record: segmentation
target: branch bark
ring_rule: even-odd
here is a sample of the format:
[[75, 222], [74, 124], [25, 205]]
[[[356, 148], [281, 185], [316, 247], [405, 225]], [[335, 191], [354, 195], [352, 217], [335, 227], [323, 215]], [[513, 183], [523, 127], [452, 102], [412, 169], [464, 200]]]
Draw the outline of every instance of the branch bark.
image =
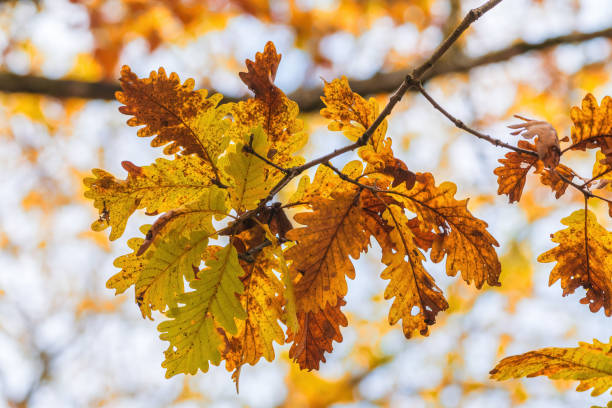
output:
[[[91, 82], [63, 79], [53, 79], [30, 75], [19, 75], [11, 73], [0, 73], [0, 92], [15, 93], [28, 93], [43, 94], [60, 98], [69, 98], [100, 99], [111, 100], [115, 98], [115, 92], [120, 90], [118, 83], [106, 81], [96, 82]], [[507, 61], [514, 57], [534, 51], [542, 51], [563, 44], [578, 43], [597, 38], [612, 38], [612, 26], [605, 29], [588, 33], [573, 33], [550, 38], [540, 42], [533, 43], [521, 41], [500, 50], [491, 52], [478, 57], [459, 60], [446, 60], [432, 68], [420, 78], [424, 82], [439, 76], [455, 73], [464, 73], [481, 66]], [[366, 80], [350, 80], [350, 86], [356, 92], [362, 95], [367, 95], [391, 92], [397, 88], [411, 71], [407, 69], [384, 73], [378, 73]], [[322, 107], [320, 97], [322, 93], [322, 87], [301, 89], [289, 95], [289, 98], [297, 102], [302, 112], [316, 111]], [[222, 102], [234, 102], [241, 98], [226, 97]]]

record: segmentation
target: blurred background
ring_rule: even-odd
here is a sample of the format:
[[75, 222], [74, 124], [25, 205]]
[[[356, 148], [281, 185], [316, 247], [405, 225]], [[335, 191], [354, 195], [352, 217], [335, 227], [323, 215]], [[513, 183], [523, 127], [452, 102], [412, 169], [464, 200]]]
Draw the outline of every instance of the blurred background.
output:
[[[161, 66], [204, 87], [238, 99], [248, 92], [236, 73], [271, 39], [283, 57], [275, 82], [300, 105], [311, 140], [303, 155], [310, 159], [349, 142], [339, 133], [330, 132], [318, 114], [321, 81], [347, 75], [356, 91], [387, 101], [387, 93], [399, 84], [402, 75], [425, 58], [468, 11], [483, 1], [437, 0], [1, 0], [0, 5], [0, 407], [416, 407], [587, 407], [605, 404], [611, 397], [574, 392], [576, 383], [539, 378], [493, 383], [487, 372], [503, 357], [546, 346], [575, 347], [578, 341], [607, 340], [612, 334], [611, 320], [579, 303], [582, 292], [562, 298], [560, 285], [547, 286], [552, 264], [537, 264], [536, 256], [553, 246], [548, 235], [562, 228], [559, 220], [582, 206], [582, 196], [570, 191], [558, 201], [549, 190], [530, 178], [520, 204], [509, 205], [507, 196], [498, 196], [494, 168], [506, 152], [458, 131], [417, 94], [407, 94], [388, 120], [396, 154], [414, 171], [433, 171], [437, 181], [450, 180], [458, 185], [458, 198], [470, 197], [470, 211], [487, 222], [499, 242], [502, 265], [501, 288], [478, 290], [444, 274], [444, 264], [427, 264], [451, 303], [426, 338], [404, 339], [400, 326], [389, 327], [386, 316], [391, 303], [384, 300], [379, 248], [375, 246], [356, 263], [357, 279], [349, 282], [348, 306], [349, 326], [342, 331], [344, 338], [318, 372], [300, 372], [287, 359], [287, 346], [277, 347], [276, 362], [242, 367], [239, 396], [225, 367], [213, 367], [208, 373], [165, 379], [161, 363], [166, 344], [159, 339], [155, 321], [143, 320], [130, 292], [116, 297], [104, 284], [116, 271], [112, 259], [129, 251], [125, 243], [148, 218], [134, 215], [121, 239], [110, 244], [106, 234], [88, 229], [98, 214], [83, 196], [82, 178], [97, 166], [123, 178], [122, 159], [146, 166], [160, 154], [128, 127], [113, 98], [120, 66], [127, 63], [140, 77]], [[598, 100], [612, 93], [612, 7], [609, 0], [506, 0], [473, 25], [431, 72], [426, 87], [439, 102], [460, 119], [500, 139], [515, 143], [506, 128], [515, 113], [552, 122], [561, 137], [570, 133], [569, 109], [591, 91]], [[593, 154], [572, 153], [568, 162], [584, 176], [590, 176]], [[605, 206], [591, 203], [601, 224], [611, 227]], [[334, 161], [338, 167], [355, 156], [346, 155]]]

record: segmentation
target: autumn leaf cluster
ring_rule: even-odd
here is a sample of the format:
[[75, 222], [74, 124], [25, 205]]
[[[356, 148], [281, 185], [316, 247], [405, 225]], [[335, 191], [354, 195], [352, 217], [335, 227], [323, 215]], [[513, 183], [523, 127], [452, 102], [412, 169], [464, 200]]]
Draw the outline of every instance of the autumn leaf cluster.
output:
[[[470, 214], [466, 199], [456, 198], [457, 186], [449, 181], [436, 184], [433, 174], [413, 171], [393, 153], [386, 122], [375, 99], [366, 99], [352, 91], [345, 77], [325, 83], [321, 115], [328, 120], [328, 129], [344, 134], [351, 146], [308, 161], [299, 153], [309, 140], [296, 105], [273, 83], [281, 58], [270, 42], [239, 75], [254, 97], [235, 103], [221, 103], [222, 96], [195, 89], [193, 79], [181, 83], [176, 73], [168, 76], [162, 68], [141, 79], [126, 66], [121, 70], [120, 112], [130, 116], [129, 126], [139, 126], [138, 136], [151, 139], [151, 147], [162, 147], [166, 156], [145, 167], [123, 162], [128, 177], [122, 180], [98, 168], [85, 180], [86, 194], [100, 213], [92, 227], [96, 232], [110, 228], [111, 241], [122, 236], [129, 218], [138, 209], [157, 219], [141, 228], [143, 236], [127, 240], [131, 252], [116, 259], [115, 266], [122, 269], [106, 283], [119, 294], [134, 286], [135, 301], [144, 317], [152, 318], [155, 310], [167, 318], [157, 326], [162, 340], [169, 342], [162, 365], [168, 377], [181, 373], [192, 374], [223, 362], [237, 382], [242, 365], [275, 358], [274, 344], [290, 344], [289, 356], [303, 369], [316, 369], [342, 337], [341, 328], [349, 323], [342, 309], [346, 305], [347, 279], [357, 278], [354, 262], [376, 242], [382, 250], [380, 278], [388, 282], [383, 296], [390, 301], [389, 324], [401, 323], [404, 336], [427, 335], [438, 314], [450, 307], [444, 294], [423, 264], [428, 257], [434, 264], [444, 261], [448, 276], [457, 276], [479, 289], [485, 285], [498, 286], [501, 267], [495, 249], [499, 245], [483, 221]], [[588, 209], [588, 199], [603, 198], [592, 193], [591, 188], [610, 188], [607, 177], [612, 173], [612, 113], [610, 97], [599, 104], [588, 94], [581, 109], [573, 108], [572, 144], [563, 150], [555, 130], [548, 123], [522, 118], [514, 133], [535, 141], [520, 140], [493, 171], [498, 176], [499, 194], [508, 194], [511, 203], [520, 200], [528, 172], [533, 168], [543, 184], [550, 187], [559, 199], [570, 185], [585, 194], [585, 206], [562, 221], [568, 227], [551, 236], [558, 246], [539, 256], [539, 262], [556, 262], [549, 283], [560, 280], [564, 296], [583, 286], [590, 311], [612, 315], [612, 236]], [[550, 375], [554, 378], [587, 378], [528, 356], [504, 361], [491, 372], [497, 380], [520, 375]], [[567, 151], [599, 148], [592, 179], [583, 179], [561, 161]], [[338, 170], [329, 160], [354, 149], [360, 157]], [[599, 363], [609, 369], [609, 345], [594, 343]], [[609, 379], [584, 383], [602, 392], [611, 385]], [[582, 347], [570, 356], [579, 363], [589, 360]], [[316, 166], [313, 179], [301, 173]]]
[[[170, 342], [163, 365], [169, 375], [197, 372], [225, 360], [227, 368], [238, 373], [241, 365], [274, 358], [273, 343], [291, 343], [290, 355], [303, 369], [317, 369], [334, 342], [342, 340], [340, 328], [348, 323], [342, 310], [347, 292], [346, 278], [355, 279], [354, 260], [369, 249], [373, 237], [383, 250], [381, 278], [389, 281], [384, 296], [393, 300], [388, 320], [392, 325], [401, 320], [406, 338], [417, 332], [426, 336], [438, 313], [449, 307], [445, 297], [423, 265], [427, 251], [432, 262], [446, 261], [446, 272], [480, 288], [485, 284], [499, 285], [500, 264], [494, 248], [499, 244], [488, 232], [486, 223], [474, 217], [467, 209], [467, 201], [455, 198], [456, 186], [448, 181], [437, 185], [431, 173], [414, 173], [394, 155], [384, 121], [358, 151], [361, 160], [348, 163], [341, 172], [326, 161], [319, 164], [313, 179], [303, 175], [287, 202], [272, 202], [275, 186], [282, 186], [306, 160], [297, 153], [308, 140], [296, 106], [273, 82], [281, 58], [270, 42], [240, 76], [255, 96], [239, 103], [219, 104], [221, 96], [193, 90], [193, 81], [180, 82], [176, 74], [167, 75], [162, 68], [147, 78], [139, 78], [126, 66], [121, 74], [120, 111], [131, 116], [127, 124], [140, 127], [139, 137], [152, 137], [151, 144], [173, 159], [160, 158], [148, 167], [122, 162], [128, 175], [124, 181], [98, 168], [85, 181], [88, 196], [101, 214], [92, 227], [96, 230], [111, 229], [110, 240], [121, 237], [129, 217], [139, 208], [158, 219], [140, 228], [145, 236], [128, 240], [132, 252], [114, 261], [121, 271], [110, 279], [107, 286], [120, 293], [132, 286], [143, 316], [152, 317], [152, 311], [162, 312], [168, 319], [159, 325], [162, 339]], [[367, 100], [352, 92], [345, 77], [325, 84], [323, 116], [329, 120], [329, 129], [340, 132], [354, 142], [372, 125], [381, 110], [374, 99]], [[285, 212], [298, 210], [292, 223]]]

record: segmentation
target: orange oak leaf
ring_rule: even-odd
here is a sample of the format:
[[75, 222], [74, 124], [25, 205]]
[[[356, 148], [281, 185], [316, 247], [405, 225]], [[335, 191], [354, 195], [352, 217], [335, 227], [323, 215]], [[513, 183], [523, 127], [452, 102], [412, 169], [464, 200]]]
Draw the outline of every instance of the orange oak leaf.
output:
[[299, 325], [299, 329], [296, 333], [288, 332], [288, 337], [287, 342], [292, 344], [289, 353], [289, 357], [299, 364], [300, 368], [308, 370], [319, 369], [319, 364], [326, 361], [324, 354], [326, 352], [330, 353], [333, 349], [332, 341], [341, 342], [343, 339], [340, 330], [341, 326], [345, 327], [349, 324], [346, 317], [341, 311], [341, 307], [347, 303], [342, 298], [338, 298], [336, 302], [328, 304], [323, 308], [309, 311], [302, 310], [297, 313]]
[[277, 54], [275, 46], [272, 42], [268, 42], [265, 46], [263, 53], [257, 52], [255, 56], [255, 61], [246, 60], [246, 65], [249, 72], [240, 72], [239, 75], [243, 82], [248, 86], [250, 90], [254, 92], [257, 98], [266, 99], [278, 97], [274, 94], [280, 90], [274, 84], [276, 73], [281, 60], [281, 54]]
[[440, 262], [447, 254], [446, 269], [448, 276], [455, 276], [458, 271], [467, 283], [473, 282], [478, 289], [486, 282], [491, 286], [500, 286], [498, 279], [501, 272], [501, 266], [494, 248], [500, 245], [487, 230], [487, 223], [473, 216], [467, 208], [467, 200], [456, 200], [454, 196], [456, 192], [456, 185], [450, 182], [444, 182], [437, 187], [432, 173], [417, 173], [415, 186], [409, 191], [401, 186], [393, 190], [403, 195], [397, 195], [397, 199], [402, 201], [406, 208], [417, 215], [424, 227], [437, 233], [439, 238], [433, 242], [432, 251], [430, 257], [433, 262]]
[[549, 186], [555, 193], [555, 198], [560, 198], [565, 192], [569, 184], [563, 178], [572, 181], [574, 177], [574, 173], [572, 169], [560, 163], [556, 168], [552, 169], [544, 168], [540, 168], [535, 172], [540, 174], [540, 180], [542, 184]]
[[390, 280], [384, 294], [384, 299], [394, 298], [389, 314], [389, 323], [393, 325], [402, 319], [403, 332], [407, 338], [412, 337], [413, 332], [417, 331], [422, 335], [427, 336], [429, 326], [435, 324], [436, 315], [441, 311], [446, 310], [449, 306], [440, 288], [436, 285], [433, 277], [424, 269], [423, 262], [425, 258], [416, 245], [415, 238], [409, 225], [409, 221], [400, 207], [393, 205], [388, 207], [383, 216], [386, 222], [393, 228], [389, 234], [383, 237], [383, 242], [377, 237], [383, 251], [382, 262], [387, 266], [381, 274], [381, 278]]
[[[526, 180], [526, 176], [530, 169], [534, 167], [538, 161], [538, 157], [534, 155], [530, 155], [525, 153], [512, 151], [506, 154], [504, 158], [497, 160], [503, 165], [494, 169], [494, 174], [498, 176], [498, 195], [507, 194], [509, 198], [509, 203], [517, 202], [520, 200]], [[518, 143], [518, 147], [535, 152], [535, 146], [521, 139]]]
[[[350, 140], [354, 142], [372, 125], [378, 116], [380, 111], [377, 101], [373, 98], [367, 100], [358, 94], [352, 91], [346, 78], [342, 77], [331, 82], [325, 82], [324, 95], [321, 99], [327, 106], [321, 110], [321, 115], [333, 121], [328, 126], [329, 130], [340, 131]], [[404, 162], [394, 157], [392, 147], [392, 140], [386, 136], [387, 123], [385, 119], [376, 129], [365, 146], [360, 147], [358, 151], [359, 156], [371, 166], [368, 170], [374, 169], [390, 177], [394, 187], [403, 182], [407, 183], [407, 189], [413, 188], [414, 180], [414, 173], [409, 170]]]
[[365, 230], [362, 210], [360, 204], [360, 191], [356, 186], [346, 183], [344, 189], [332, 194], [332, 199], [322, 198], [313, 198], [311, 202], [313, 211], [296, 214], [295, 220], [306, 227], [292, 229], [287, 234], [287, 238], [298, 243], [294, 246], [289, 248], [285, 254], [286, 259], [292, 262], [291, 269], [294, 273], [299, 273], [301, 277], [294, 287], [299, 310], [305, 312], [316, 311], [329, 305], [335, 305], [339, 297], [344, 297], [347, 291], [345, 276], [351, 279], [355, 278], [355, 269], [349, 257], [358, 259], [361, 252], [365, 251], [369, 243], [369, 235]]
[[563, 291], [563, 296], [573, 293], [577, 288], [582, 286], [586, 291], [585, 297], [581, 299], [581, 303], [588, 304], [591, 312], [596, 312], [603, 306], [606, 316], [612, 316], [612, 234], [601, 226], [592, 211], [579, 210], [574, 212], [568, 217], [560, 221], [568, 227], [552, 235], [552, 241], [558, 244], [558, 246], [540, 255], [537, 260], [542, 263], [557, 262], [551, 273], [549, 280], [549, 285], [553, 284], [560, 279]]
[[[240, 72], [241, 80], [256, 94], [253, 98], [233, 104], [232, 113], [234, 121], [229, 131], [230, 137], [235, 141], [239, 141], [255, 127], [260, 126], [266, 134], [270, 145], [267, 154], [268, 159], [281, 166], [290, 167], [303, 163], [303, 159], [299, 157], [293, 157], [293, 154], [303, 147], [307, 140], [307, 135], [303, 130], [303, 122], [297, 118], [299, 111], [298, 104], [287, 98], [283, 91], [274, 84], [275, 75], [281, 58], [272, 42], [267, 42], [263, 53], [257, 53], [254, 61], [246, 60], [248, 72]], [[269, 174], [277, 174], [278, 170], [270, 168]]]
[[583, 99], [581, 108], [577, 107], [572, 108], [570, 114], [573, 124], [571, 132], [572, 145], [572, 149], [582, 150], [600, 147], [608, 163], [612, 165], [612, 99], [608, 95], [601, 101], [601, 105], [598, 105], [597, 101], [593, 95], [589, 93]]
[[143, 137], [155, 136], [151, 142], [152, 147], [165, 146], [164, 154], [180, 153], [184, 155], [195, 153], [215, 169], [218, 156], [223, 152], [227, 144], [227, 138], [223, 135], [230, 122], [223, 118], [227, 115], [227, 107], [216, 108], [223, 96], [218, 93], [206, 99], [207, 90], [194, 91], [194, 79], [188, 79], [182, 85], [177, 74], [173, 73], [168, 77], [163, 68], [152, 72], [149, 77], [140, 79], [125, 65], [121, 71], [120, 83], [123, 91], [117, 92], [116, 99], [125, 105], [119, 108], [121, 113], [134, 116], [126, 122], [131, 126], [146, 125], [138, 130], [138, 136]]

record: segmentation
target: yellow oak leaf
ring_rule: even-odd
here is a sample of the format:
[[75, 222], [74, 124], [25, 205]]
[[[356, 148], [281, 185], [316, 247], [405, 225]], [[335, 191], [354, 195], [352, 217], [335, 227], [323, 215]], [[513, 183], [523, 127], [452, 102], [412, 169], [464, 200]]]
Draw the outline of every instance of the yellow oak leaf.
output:
[[150, 166], [139, 167], [129, 162], [121, 163], [128, 173], [126, 180], [116, 179], [112, 174], [100, 169], [92, 169], [93, 177], [84, 178], [84, 183], [87, 188], [83, 196], [94, 201], [94, 207], [100, 211], [100, 218], [92, 224], [92, 229], [98, 232], [111, 226], [110, 240], [115, 240], [122, 235], [129, 217], [138, 209], [146, 209], [148, 213], [166, 212], [196, 200], [208, 190], [211, 185], [211, 174], [201, 159], [196, 156], [180, 156], [173, 160], [159, 158]]
[[265, 168], [267, 166], [264, 161], [253, 154], [244, 151], [245, 146], [250, 146], [254, 152], [264, 157], [268, 151], [268, 144], [265, 135], [260, 127], [254, 129], [246, 139], [235, 146], [235, 151], [229, 152], [225, 170], [232, 180], [231, 185], [229, 190], [232, 206], [239, 214], [252, 209], [256, 208], [262, 198], [266, 197], [276, 180], [272, 179], [266, 179]]
[[213, 218], [218, 221], [226, 217], [228, 212], [227, 205], [228, 195], [226, 191], [215, 186], [211, 186], [200, 195], [197, 200], [173, 210], [167, 211], [156, 220], [146, 234], [146, 238], [136, 254], [140, 255], [146, 251], [156, 240], [168, 238], [171, 234], [189, 237], [192, 232], [197, 231], [204, 231], [213, 232], [212, 222]]
[[295, 246], [289, 248], [285, 254], [287, 260], [292, 262], [291, 269], [294, 273], [299, 273], [301, 277], [294, 287], [298, 304], [298, 311], [308, 312], [335, 305], [338, 298], [343, 297], [347, 291], [345, 276], [351, 279], [355, 277], [354, 267], [349, 257], [358, 259], [361, 252], [366, 250], [369, 243], [369, 235], [365, 230], [363, 216], [360, 207], [360, 191], [356, 186], [346, 183], [344, 190], [337, 190], [330, 199], [315, 196], [311, 202], [313, 211], [296, 214], [295, 220], [306, 227], [293, 229], [287, 233], [287, 238], [298, 242]]
[[490, 373], [492, 378], [499, 381], [512, 378], [529, 377], [544, 375], [556, 380], [576, 380], [580, 381], [576, 391], [585, 391], [593, 388], [591, 395], [596, 396], [602, 394], [612, 387], [612, 337], [609, 343], [603, 343], [595, 339], [593, 344], [582, 342], [575, 348], [546, 348], [528, 352], [524, 354], [504, 358]]
[[612, 234], [606, 230], [598, 223], [595, 215], [590, 211], [578, 210], [560, 221], [568, 227], [553, 234], [551, 240], [559, 245], [540, 255], [537, 260], [542, 263], [557, 262], [552, 271], [549, 280], [549, 286], [560, 280], [563, 291], [563, 296], [573, 293], [577, 288], [582, 286], [586, 291], [586, 295], [580, 302], [584, 304], [588, 304], [591, 312], [596, 312], [603, 306], [606, 316], [612, 316]]
[[393, 195], [397, 200], [401, 200], [406, 208], [417, 215], [423, 226], [436, 233], [438, 237], [434, 240], [430, 257], [433, 262], [440, 262], [447, 254], [446, 265], [446, 271], [449, 276], [455, 276], [458, 271], [467, 283], [474, 283], [477, 288], [481, 288], [486, 281], [491, 286], [499, 286], [498, 278], [501, 272], [501, 266], [494, 247], [500, 246], [487, 230], [487, 223], [473, 216], [467, 208], [467, 200], [456, 200], [454, 196], [456, 192], [456, 185], [450, 182], [444, 182], [437, 187], [432, 173], [417, 173], [415, 186], [409, 190], [405, 189], [403, 185], [393, 190], [403, 195]]
[[[321, 115], [326, 118], [333, 121], [327, 127], [333, 131], [342, 131], [345, 136], [354, 143], [375, 120], [378, 115], [379, 111], [378, 105], [375, 99], [365, 100], [362, 96], [352, 91], [348, 82], [347, 78], [344, 76], [331, 82], [325, 82], [324, 89], [324, 95], [322, 99], [326, 107], [321, 110]], [[385, 140], [387, 126], [387, 122], [383, 121], [372, 136], [370, 143], [376, 152], [389, 152], [385, 149], [390, 149], [390, 139]]]
[[[341, 179], [333, 170], [326, 166], [322, 165], [317, 167], [314, 178], [311, 183], [308, 175], [303, 176], [300, 180], [297, 191], [290, 197], [290, 202], [301, 202], [308, 203], [316, 197], [330, 198], [335, 191], [342, 188], [347, 182]], [[354, 179], [363, 174], [363, 164], [357, 160], [353, 160], [346, 164], [342, 170], [342, 173]]]
[[[106, 283], [106, 287], [110, 289], [115, 289], [115, 294], [118, 295], [126, 291], [127, 289], [136, 284], [139, 278], [146, 261], [146, 257], [136, 255], [144, 240], [143, 238], [132, 238], [127, 241], [128, 247], [134, 251], [130, 253], [116, 258], [113, 264], [115, 267], [122, 268], [120, 272], [112, 276]], [[150, 225], [145, 225], [141, 227], [141, 231], [145, 234], [149, 231]]]
[[244, 320], [247, 316], [237, 296], [244, 291], [244, 287], [239, 278], [245, 273], [239, 263], [237, 251], [234, 246], [230, 243], [205, 262], [208, 268], [199, 272], [198, 279], [189, 283], [193, 291], [179, 295], [178, 301], [184, 305], [170, 309], [167, 315], [170, 319], [159, 324], [160, 338], [170, 342], [162, 367], [166, 368], [166, 378], [180, 373], [195, 374], [199, 369], [205, 373], [209, 367], [209, 362], [218, 365], [222, 357], [218, 350], [222, 342], [221, 336], [215, 327], [215, 322], [230, 334], [237, 334], [236, 318]]
[[274, 341], [282, 345], [286, 335], [279, 324], [282, 314], [283, 297], [282, 299], [283, 285], [271, 270], [277, 268], [272, 249], [268, 247], [262, 250], [252, 263], [240, 261], [245, 274], [241, 279], [244, 286], [244, 291], [240, 296], [240, 302], [246, 313], [246, 319], [237, 321], [237, 333], [233, 335], [228, 335], [224, 332], [225, 347], [221, 350], [222, 358], [226, 360], [226, 369], [234, 372], [232, 376], [237, 384], [241, 366], [245, 364], [255, 365], [262, 356], [269, 361], [273, 360], [275, 355], [273, 345]]
[[157, 72], [152, 71], [149, 77], [140, 79], [125, 65], [121, 71], [120, 84], [123, 91], [115, 93], [117, 100], [125, 105], [119, 108], [121, 113], [134, 116], [126, 122], [131, 126], [146, 125], [138, 130], [138, 136], [143, 137], [155, 136], [151, 142], [152, 147], [165, 146], [164, 154], [180, 153], [184, 155], [195, 153], [209, 164], [216, 171], [216, 161], [227, 145], [229, 138], [223, 135], [230, 123], [225, 117], [229, 112], [229, 106], [216, 107], [223, 97], [219, 93], [207, 98], [207, 90], [194, 91], [194, 79], [188, 79], [182, 85], [177, 74], [173, 73], [168, 77], [162, 67]]
[[189, 238], [174, 235], [156, 243], [143, 267], [135, 286], [136, 299], [143, 316], [151, 318], [151, 310], [165, 311], [167, 307], [176, 307], [178, 296], [184, 293], [184, 280], [191, 282], [195, 277], [193, 268], [200, 265], [201, 259], [207, 248], [209, 239], [214, 236], [215, 232], [200, 231], [192, 233]]
[[440, 288], [436, 285], [433, 277], [427, 273], [423, 266], [424, 256], [415, 243], [413, 234], [403, 210], [394, 205], [388, 207], [383, 214], [383, 218], [392, 229], [388, 236], [389, 242], [379, 242], [383, 251], [382, 262], [387, 266], [381, 274], [381, 278], [390, 280], [384, 294], [385, 299], [394, 298], [389, 314], [389, 321], [391, 325], [396, 324], [401, 318], [404, 335], [408, 338], [412, 337], [413, 331], [418, 330], [421, 335], [427, 336], [429, 326], [435, 324], [435, 317], [441, 310], [446, 310], [449, 306]]
[[[530, 155], [525, 153], [513, 151], [505, 154], [505, 158], [497, 160], [503, 165], [494, 169], [494, 174], [498, 176], [498, 195], [507, 194], [509, 198], [510, 203], [519, 201], [521, 197], [526, 180], [526, 176], [530, 169], [535, 167], [538, 161], [538, 157], [534, 155]], [[521, 139], [518, 143], [518, 147], [535, 152], [535, 147], [529, 142]]]

